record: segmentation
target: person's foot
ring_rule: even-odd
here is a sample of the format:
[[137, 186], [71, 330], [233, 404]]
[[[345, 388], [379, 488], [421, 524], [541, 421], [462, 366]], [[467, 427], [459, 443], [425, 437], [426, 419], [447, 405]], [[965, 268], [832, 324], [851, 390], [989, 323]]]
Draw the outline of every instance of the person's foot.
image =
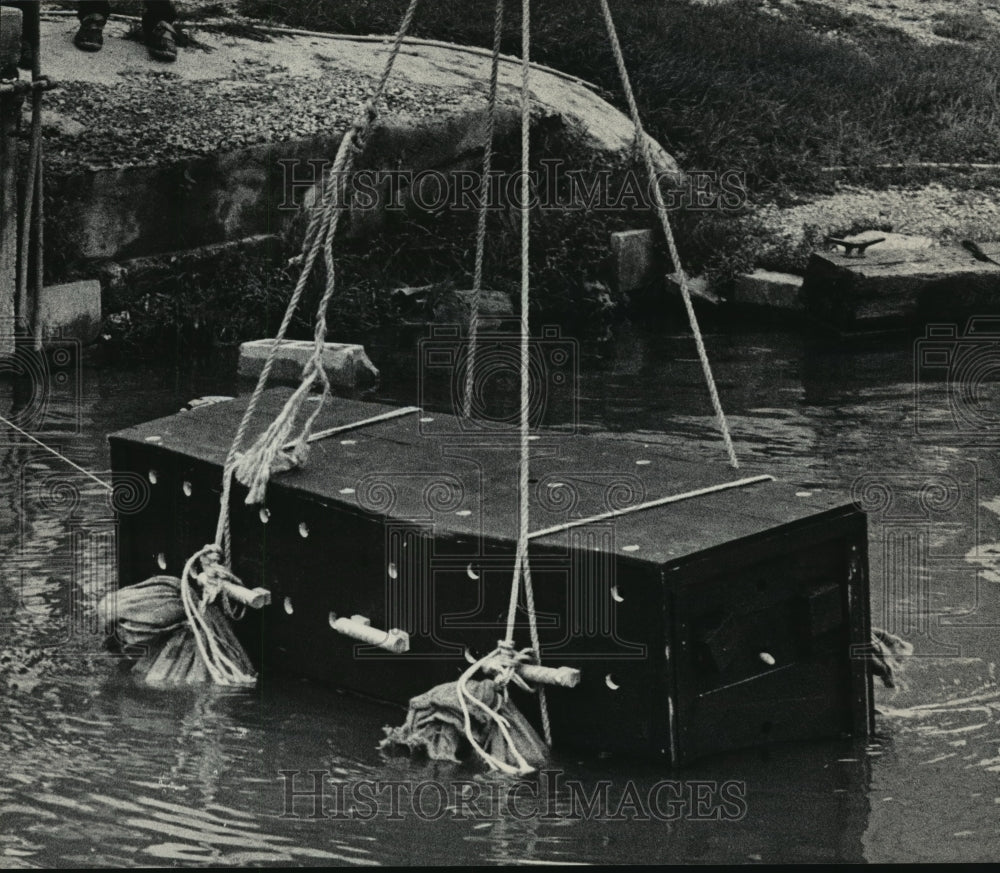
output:
[[147, 34], [146, 40], [150, 55], [157, 60], [168, 62], [174, 62], [177, 57], [176, 32], [170, 23], [161, 20]]
[[95, 52], [100, 50], [103, 46], [103, 30], [106, 20], [104, 16], [94, 13], [83, 18], [73, 41], [77, 48], [84, 51]]

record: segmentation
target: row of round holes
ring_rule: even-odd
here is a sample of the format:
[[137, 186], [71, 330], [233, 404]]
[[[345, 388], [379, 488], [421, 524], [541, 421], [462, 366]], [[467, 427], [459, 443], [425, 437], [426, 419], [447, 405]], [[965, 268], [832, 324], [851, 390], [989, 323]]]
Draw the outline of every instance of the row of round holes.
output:
[[[269, 509], [262, 507], [259, 511], [259, 517], [262, 524], [268, 524], [271, 514]], [[193, 487], [191, 481], [185, 480], [182, 485], [182, 490], [185, 496], [191, 497], [193, 493]], [[148, 473], [148, 478], [151, 484], [157, 484], [158, 480], [158, 475], [156, 470], [150, 469]], [[301, 537], [305, 538], [309, 536], [308, 526], [303, 521], [299, 526], [299, 532]], [[458, 510], [455, 514], [462, 517], [471, 515], [471, 510]], [[638, 546], [625, 546], [624, 551], [633, 551], [638, 549]], [[341, 490], [341, 493], [354, 493], [354, 489], [346, 488]]]
[[[398, 568], [394, 562], [390, 562], [387, 567], [387, 575], [392, 580], [398, 580]], [[165, 553], [161, 552], [156, 555], [156, 561], [161, 570], [167, 570], [167, 564]], [[617, 586], [612, 586], [610, 594], [613, 600], [618, 603], [624, 602], [624, 598], [620, 594]], [[286, 613], [290, 615], [294, 612], [290, 598], [286, 597], [284, 601], [284, 608]], [[475, 574], [472, 562], [467, 567], [466, 571], [468, 576], [473, 579], [480, 579], [479, 575]], [[308, 529], [303, 522], [300, 526], [300, 534], [304, 537], [308, 537]]]
[[[263, 506], [259, 512], [260, 523], [267, 524], [270, 518], [270, 510]], [[193, 486], [190, 481], [186, 480], [182, 484], [182, 491], [186, 497], [191, 497], [193, 493]], [[298, 529], [299, 533], [302, 538], [307, 538], [309, 535], [309, 528], [305, 522], [300, 522]], [[148, 478], [151, 484], [157, 484], [158, 480], [158, 475], [156, 470], [151, 469], [148, 473]]]
[[[614, 676], [610, 673], [605, 676], [605, 683], [609, 689], [617, 691], [621, 687]], [[259, 512], [260, 523], [266, 524], [270, 519], [270, 512], [266, 507], [262, 507]], [[390, 579], [394, 580], [398, 579], [398, 569], [394, 563], [390, 563], [387, 568], [387, 572]], [[285, 597], [283, 606], [286, 614], [291, 615], [295, 611], [290, 597]], [[617, 586], [612, 586], [611, 591], [612, 599], [619, 604], [624, 601], [618, 590]], [[189, 497], [194, 492], [190, 482], [184, 481], [182, 488], [184, 494]], [[301, 537], [305, 538], [309, 536], [308, 526], [303, 521], [299, 526], [299, 532]], [[167, 565], [164, 553], [158, 553], [157, 562], [161, 569], [165, 570]], [[466, 571], [470, 579], [479, 580], [479, 576], [474, 570], [471, 562]], [[158, 478], [155, 470], [150, 470], [148, 476], [150, 483], [156, 485]], [[331, 628], [336, 620], [335, 614], [330, 612], [328, 618]], [[648, 464], [648, 461], [638, 461], [637, 464]], [[634, 547], [624, 547], [629, 551]]]
[[[608, 688], [613, 691], [619, 690], [621, 686], [617, 678], [614, 674], [608, 673], [605, 678], [605, 683]], [[283, 608], [285, 613], [290, 616], [294, 613], [294, 606], [290, 597], [286, 596], [283, 602]], [[328, 615], [328, 622], [331, 628], [334, 627], [337, 617], [336, 613], [330, 611]], [[469, 653], [468, 648], [465, 653]]]
[[[266, 524], [270, 518], [270, 511], [265, 507], [261, 507], [259, 514], [261, 523]], [[182, 486], [183, 493], [189, 498], [193, 492], [193, 485], [185, 479]], [[158, 480], [158, 475], [156, 470], [151, 469], [148, 474], [149, 481], [155, 485]], [[304, 539], [309, 535], [307, 525], [303, 522], [299, 526], [299, 533]], [[621, 548], [626, 552], [634, 552], [639, 550], [639, 545], [627, 545]], [[471, 515], [471, 510], [458, 510], [455, 515], [464, 516]], [[354, 489], [346, 488], [341, 490], [341, 493], [354, 493]], [[636, 464], [642, 465], [650, 463], [649, 461], [641, 460]], [[559, 487], [563, 483], [552, 483], [549, 487]], [[805, 493], [801, 493], [796, 496], [812, 496]]]

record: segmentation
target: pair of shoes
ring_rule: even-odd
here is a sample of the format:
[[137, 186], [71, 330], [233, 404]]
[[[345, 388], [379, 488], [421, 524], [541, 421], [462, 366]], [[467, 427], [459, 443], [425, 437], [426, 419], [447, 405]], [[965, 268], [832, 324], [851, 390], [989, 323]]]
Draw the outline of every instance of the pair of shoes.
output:
[[146, 42], [150, 55], [155, 59], [167, 62], [172, 62], [176, 60], [177, 56], [176, 31], [172, 25], [164, 21], [160, 21], [146, 33]]
[[[174, 62], [177, 57], [176, 32], [172, 25], [165, 21], [161, 21], [145, 32], [145, 40], [150, 54], [155, 60]], [[97, 52], [104, 46], [103, 31], [106, 21], [104, 16], [94, 13], [83, 18], [73, 41], [76, 47], [84, 51]], [[22, 48], [22, 60], [25, 53]]]
[[93, 13], [83, 18], [79, 28], [73, 39], [74, 45], [81, 50], [91, 52], [99, 51], [103, 46], [103, 31], [106, 21], [105, 17], [97, 13]]

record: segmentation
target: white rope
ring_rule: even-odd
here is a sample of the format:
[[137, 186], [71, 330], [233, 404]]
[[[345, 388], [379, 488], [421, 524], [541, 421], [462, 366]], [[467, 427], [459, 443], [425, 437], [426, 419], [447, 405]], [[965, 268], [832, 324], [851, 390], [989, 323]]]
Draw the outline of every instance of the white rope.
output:
[[[533, 772], [534, 768], [529, 764], [517, 748], [509, 729], [509, 723], [505, 717], [485, 704], [469, 692], [466, 686], [469, 679], [481, 670], [482, 666], [493, 658], [502, 657], [511, 649], [502, 645], [474, 663], [463, 672], [456, 684], [457, 695], [463, 714], [465, 734], [472, 747], [491, 768], [512, 775], [523, 775]], [[508, 748], [518, 763], [517, 767], [512, 766], [490, 753], [479, 744], [474, 735], [468, 703], [472, 703], [480, 709], [495, 723], [505, 740]], [[501, 691], [506, 701], [506, 686]]]
[[63, 461], [78, 471], [84, 474], [109, 492], [113, 491], [112, 486], [99, 478], [91, 472], [83, 468], [50, 446], [49, 446], [1, 415], [0, 416], [0, 421]]
[[[530, 322], [529, 318], [530, 300], [530, 122], [531, 104], [530, 81], [530, 0], [522, 0], [521, 117], [521, 286], [520, 309], [520, 368], [519, 517], [517, 548], [508, 612], [506, 644], [513, 645], [520, 584], [523, 579], [531, 642], [536, 657], [541, 664], [541, 656], [528, 549], [530, 517], [529, 501], [530, 497]], [[545, 689], [539, 686], [538, 692], [545, 742], [551, 747], [552, 739]]]
[[[531, 768], [514, 745], [505, 719], [468, 692], [466, 682], [492, 658], [506, 659], [512, 666], [498, 677], [497, 682], [505, 696], [508, 682], [514, 677], [513, 662], [515, 628], [521, 584], [523, 579], [532, 646], [531, 655], [540, 664], [540, 646], [528, 552], [530, 514], [529, 509], [530, 425], [530, 318], [530, 177], [528, 172], [530, 160], [530, 0], [522, 0], [521, 115], [521, 194], [520, 395], [518, 480], [519, 504], [518, 536], [507, 618], [506, 635], [495, 650], [472, 664], [457, 681], [457, 696], [463, 712], [465, 733], [472, 747], [491, 768], [515, 775], [531, 772]], [[494, 722], [518, 761], [518, 767], [512, 767], [484, 750], [473, 735], [468, 706], [470, 702], [485, 711]], [[545, 744], [552, 747], [551, 727], [544, 687], [539, 686], [538, 693]], [[466, 379], [466, 411], [471, 404], [471, 383]]]
[[[256, 677], [245, 672], [221, 650], [212, 629], [204, 618], [204, 611], [217, 595], [218, 590], [211, 590], [211, 586], [204, 584], [200, 603], [195, 601], [192, 589], [191, 581], [197, 578], [194, 569], [196, 563], [200, 564], [203, 572], [207, 573], [210, 567], [217, 564], [221, 556], [216, 545], [209, 543], [187, 560], [181, 578], [181, 597], [188, 623], [201, 659], [214, 682], [221, 685], [247, 685], [255, 683]], [[236, 578], [229, 574], [231, 580], [238, 582]]]
[[498, 85], [500, 53], [504, 8], [504, 0], [497, 0], [495, 9], [493, 46], [488, 98], [487, 125], [484, 148], [482, 176], [479, 190], [480, 201], [478, 215], [472, 296], [469, 325], [469, 347], [466, 364], [463, 404], [463, 417], [471, 418], [481, 302], [483, 270], [488, 209], [488, 202], [496, 121], [496, 108]]
[[[230, 561], [228, 500], [234, 473], [249, 489], [247, 502], [255, 503], [263, 500], [272, 465], [288, 467], [304, 463], [311, 429], [329, 392], [329, 384], [322, 365], [322, 353], [326, 330], [326, 311], [335, 289], [333, 265], [332, 244], [343, 208], [342, 191], [345, 177], [350, 170], [378, 113], [377, 108], [420, 0], [410, 0], [391, 47], [380, 77], [365, 107], [341, 141], [319, 208], [314, 208], [306, 233], [302, 250], [303, 268], [277, 335], [270, 350], [230, 450], [223, 472], [223, 495], [216, 540], [221, 544], [224, 562]], [[327, 283], [317, 311], [313, 354], [303, 370], [302, 381], [275, 420], [245, 453], [238, 455], [250, 420], [265, 386], [281, 340], [287, 330], [309, 274], [320, 249], [323, 249], [327, 272]], [[322, 383], [323, 391], [319, 402], [292, 443], [294, 447], [290, 452], [285, 448], [297, 415], [317, 379]]]
[[692, 302], [686, 274], [683, 268], [669, 219], [668, 211], [661, 192], [655, 165], [650, 149], [650, 138], [645, 132], [626, 67], [617, 32], [607, 0], [599, 0], [609, 39], [635, 131], [637, 144], [645, 166], [656, 209], [667, 243], [671, 260], [675, 270], [713, 408], [731, 467], [737, 470], [739, 466], [725, 414], [722, 407], [701, 332]]

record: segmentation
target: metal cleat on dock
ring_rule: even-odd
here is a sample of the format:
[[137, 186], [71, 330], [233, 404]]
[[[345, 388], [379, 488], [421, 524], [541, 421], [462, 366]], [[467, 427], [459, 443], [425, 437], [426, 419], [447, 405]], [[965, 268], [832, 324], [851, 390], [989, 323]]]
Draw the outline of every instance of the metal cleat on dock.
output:
[[872, 246], [880, 243], [885, 242], [885, 237], [861, 241], [855, 241], [829, 236], [825, 238], [828, 244], [842, 246], [845, 250], [846, 257], [857, 257], [861, 258], [865, 257], [867, 249]]

